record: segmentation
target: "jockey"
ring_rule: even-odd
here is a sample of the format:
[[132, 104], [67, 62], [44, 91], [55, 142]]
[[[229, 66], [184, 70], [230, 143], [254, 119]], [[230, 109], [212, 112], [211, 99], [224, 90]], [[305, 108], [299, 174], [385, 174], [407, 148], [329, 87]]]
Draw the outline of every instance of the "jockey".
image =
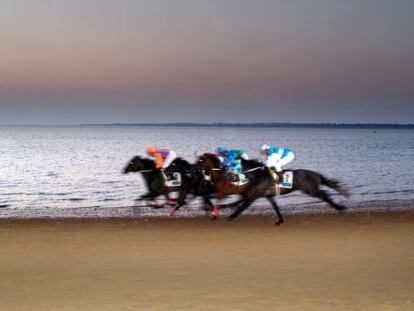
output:
[[227, 171], [238, 174], [242, 173], [241, 160], [242, 159], [248, 160], [248, 155], [242, 150], [230, 150], [223, 147], [217, 147], [216, 152], [219, 156], [222, 161], [223, 165]]
[[162, 171], [170, 166], [173, 161], [177, 158], [177, 154], [173, 150], [167, 149], [157, 149], [153, 146], [149, 146], [146, 150], [147, 154], [155, 159], [155, 165], [156, 169], [160, 169]]
[[266, 166], [270, 168], [274, 168], [277, 172], [281, 172], [282, 170], [282, 166], [283, 166], [291, 162], [295, 159], [295, 155], [293, 151], [287, 148], [275, 147], [270, 147], [269, 145], [265, 144], [261, 146], [261, 154], [265, 155], [267, 157], [266, 162]]

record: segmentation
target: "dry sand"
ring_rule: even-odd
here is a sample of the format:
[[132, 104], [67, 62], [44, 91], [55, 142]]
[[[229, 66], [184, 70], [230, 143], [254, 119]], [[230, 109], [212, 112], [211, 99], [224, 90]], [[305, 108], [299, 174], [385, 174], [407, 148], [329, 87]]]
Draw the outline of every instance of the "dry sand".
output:
[[403, 213], [289, 216], [282, 227], [272, 226], [274, 220], [269, 217], [241, 217], [231, 224], [221, 220], [217, 223], [210, 223], [207, 219], [93, 220], [44, 220], [28, 221], [4, 220], [0, 222], [0, 310], [12, 311], [17, 310], [197, 310], [414, 310], [414, 212]]

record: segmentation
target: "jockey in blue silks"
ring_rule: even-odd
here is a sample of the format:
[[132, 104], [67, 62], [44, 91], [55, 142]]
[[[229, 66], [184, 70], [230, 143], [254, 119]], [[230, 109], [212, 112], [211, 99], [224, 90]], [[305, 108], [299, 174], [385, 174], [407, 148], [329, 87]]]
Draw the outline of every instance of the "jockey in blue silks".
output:
[[295, 159], [295, 155], [293, 151], [287, 148], [275, 147], [270, 147], [269, 145], [265, 144], [261, 146], [261, 153], [266, 156], [266, 166], [270, 168], [274, 168], [277, 172], [281, 172], [282, 170], [282, 166], [283, 166], [291, 162]]
[[249, 160], [248, 159], [248, 155], [242, 150], [231, 149], [227, 149], [223, 147], [217, 147], [216, 152], [219, 156], [222, 161], [223, 165], [227, 171], [237, 174], [240, 174], [242, 171], [241, 163], [241, 159]]

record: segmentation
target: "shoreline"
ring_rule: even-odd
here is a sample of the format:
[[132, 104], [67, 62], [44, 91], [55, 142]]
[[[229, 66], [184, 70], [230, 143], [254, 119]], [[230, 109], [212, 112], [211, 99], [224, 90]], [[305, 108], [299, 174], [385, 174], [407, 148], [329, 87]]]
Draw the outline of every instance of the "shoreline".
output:
[[[184, 223], [187, 225], [194, 224], [200, 224], [207, 226], [217, 224], [231, 227], [235, 223], [260, 224], [265, 224], [274, 225], [276, 219], [276, 215], [250, 214], [241, 216], [229, 223], [224, 216], [212, 222], [207, 216], [179, 217], [166, 217], [162, 216], [152, 217], [128, 218], [122, 217], [92, 217], [88, 218], [86, 217], [26, 218], [0, 218], [0, 226], [14, 224], [18, 225], [33, 224], [55, 224], [59, 225], [70, 224], [78, 225], [87, 224], [102, 224], [106, 223], [115, 225], [119, 224], [123, 226], [126, 224], [165, 224], [166, 226]], [[277, 227], [282, 228], [291, 223], [309, 223], [313, 222], [326, 224], [334, 222], [341, 223], [346, 223], [347, 221], [356, 222], [360, 224], [370, 224], [374, 220], [382, 220], [386, 219], [392, 222], [396, 220], [406, 222], [414, 221], [414, 210], [401, 210], [397, 211], [370, 211], [346, 213], [342, 214], [341, 213], [297, 214], [289, 214], [284, 217], [285, 223]]]
[[[137, 205], [113, 207], [96, 206], [90, 207], [44, 208], [30, 208], [8, 207], [0, 208], [0, 220], [5, 219], [13, 219], [17, 220], [22, 219], [96, 219], [135, 219], [158, 218], [169, 218], [169, 208], [156, 209], [137, 203]], [[354, 202], [350, 202], [346, 204], [348, 208], [344, 214], [375, 213], [386, 213], [410, 211], [414, 211], [414, 200], [374, 200], [376, 201]], [[337, 214], [338, 212], [324, 203], [292, 204], [283, 205], [283, 201], [279, 206], [283, 216], [296, 215], [306, 215]], [[183, 206], [177, 213], [175, 218], [179, 219], [194, 218], [205, 218], [208, 214], [198, 205]], [[265, 204], [255, 204], [248, 209], [239, 217], [248, 216], [275, 216], [273, 209], [269, 206]], [[231, 213], [232, 209], [225, 209], [219, 211], [220, 217], [226, 217]]]

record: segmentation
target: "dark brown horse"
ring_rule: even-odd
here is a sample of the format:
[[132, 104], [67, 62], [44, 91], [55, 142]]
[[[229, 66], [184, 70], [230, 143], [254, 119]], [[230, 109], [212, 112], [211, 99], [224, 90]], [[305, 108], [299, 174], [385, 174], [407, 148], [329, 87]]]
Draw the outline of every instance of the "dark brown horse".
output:
[[[238, 206], [248, 198], [248, 194], [251, 188], [256, 188], [261, 184], [266, 181], [267, 173], [260, 168], [254, 168], [244, 172], [248, 179], [247, 183], [238, 184], [234, 179], [235, 175], [232, 173], [226, 171], [218, 157], [214, 154], [210, 153], [205, 153], [199, 157], [192, 169], [196, 172], [201, 172], [208, 180], [211, 184], [211, 190], [214, 195], [219, 201], [231, 195], [240, 195], [242, 198], [234, 203], [221, 205], [216, 206], [221, 209]], [[266, 197], [273, 206], [273, 196]], [[272, 182], [269, 178], [267, 182], [268, 187]], [[214, 220], [217, 218], [217, 210], [216, 213]], [[281, 216], [280, 213], [276, 211]]]
[[197, 161], [193, 168], [194, 171], [203, 172], [204, 175], [208, 177], [214, 187], [214, 192], [215, 196], [219, 199], [223, 199], [229, 195], [238, 194], [242, 194], [248, 189], [249, 183], [238, 186], [233, 180], [234, 175], [225, 171], [219, 158], [214, 154], [206, 153], [200, 156], [199, 156]]
[[219, 159], [214, 155], [210, 154], [206, 154], [200, 157], [196, 165], [199, 169], [203, 169], [211, 174], [211, 179], [219, 197], [223, 197], [227, 195], [236, 193], [242, 195], [242, 199], [238, 205], [237, 210], [228, 217], [229, 222], [235, 218], [247, 208], [257, 199], [263, 197], [269, 201], [274, 209], [278, 217], [276, 225], [280, 225], [284, 220], [274, 199], [275, 195], [283, 195], [299, 190], [308, 195], [321, 199], [340, 212], [344, 211], [346, 207], [338, 204], [331, 199], [326, 191], [320, 188], [326, 186], [335, 190], [344, 196], [348, 196], [347, 190], [342, 187], [338, 181], [329, 179], [318, 173], [308, 170], [292, 170], [293, 176], [293, 183], [291, 188], [277, 188], [271, 173], [269, 169], [260, 162], [255, 160], [242, 160], [242, 166], [249, 181], [248, 183], [239, 187], [235, 185], [224, 171]]
[[[136, 156], [130, 160], [123, 170], [124, 174], [135, 172], [141, 173], [147, 186], [148, 192], [136, 200], [148, 200], [153, 201], [160, 196], [165, 196], [167, 200], [167, 204], [174, 207], [170, 211], [170, 216], [175, 216], [177, 211], [184, 205], [186, 197], [190, 194], [195, 197], [200, 196], [204, 199], [205, 209], [212, 213], [212, 218], [216, 219], [218, 215], [217, 207], [213, 206], [211, 199], [214, 192], [211, 181], [207, 180], [202, 172], [197, 172], [193, 170], [193, 166], [183, 159], [179, 158], [174, 161], [165, 172], [171, 174], [178, 171], [181, 175], [181, 185], [176, 187], [166, 187], [164, 178], [160, 170], [155, 168], [155, 163], [152, 159], [148, 159], [140, 156]], [[168, 194], [172, 192], [178, 192], [179, 196], [177, 200], [170, 200]], [[154, 204], [149, 205], [155, 208], [165, 207]]]
[[[191, 172], [192, 166], [186, 161], [180, 158], [178, 158], [170, 165], [165, 174], [171, 174], [177, 172], [181, 175], [181, 184], [178, 186], [166, 186], [165, 178], [160, 170], [155, 168], [155, 162], [152, 160], [138, 156], [136, 156], [130, 160], [123, 171], [125, 174], [133, 172], [138, 172], [142, 174], [148, 190], [148, 193], [141, 196], [138, 200], [147, 200], [154, 201], [159, 196], [165, 196], [167, 200], [167, 204], [175, 206], [170, 212], [170, 216], [175, 216], [176, 211], [185, 204], [185, 199], [192, 189], [191, 176]], [[168, 194], [172, 192], [177, 192], [179, 195], [177, 200], [170, 200]], [[158, 206], [154, 204], [150, 206], [159, 208], [164, 206]]]

